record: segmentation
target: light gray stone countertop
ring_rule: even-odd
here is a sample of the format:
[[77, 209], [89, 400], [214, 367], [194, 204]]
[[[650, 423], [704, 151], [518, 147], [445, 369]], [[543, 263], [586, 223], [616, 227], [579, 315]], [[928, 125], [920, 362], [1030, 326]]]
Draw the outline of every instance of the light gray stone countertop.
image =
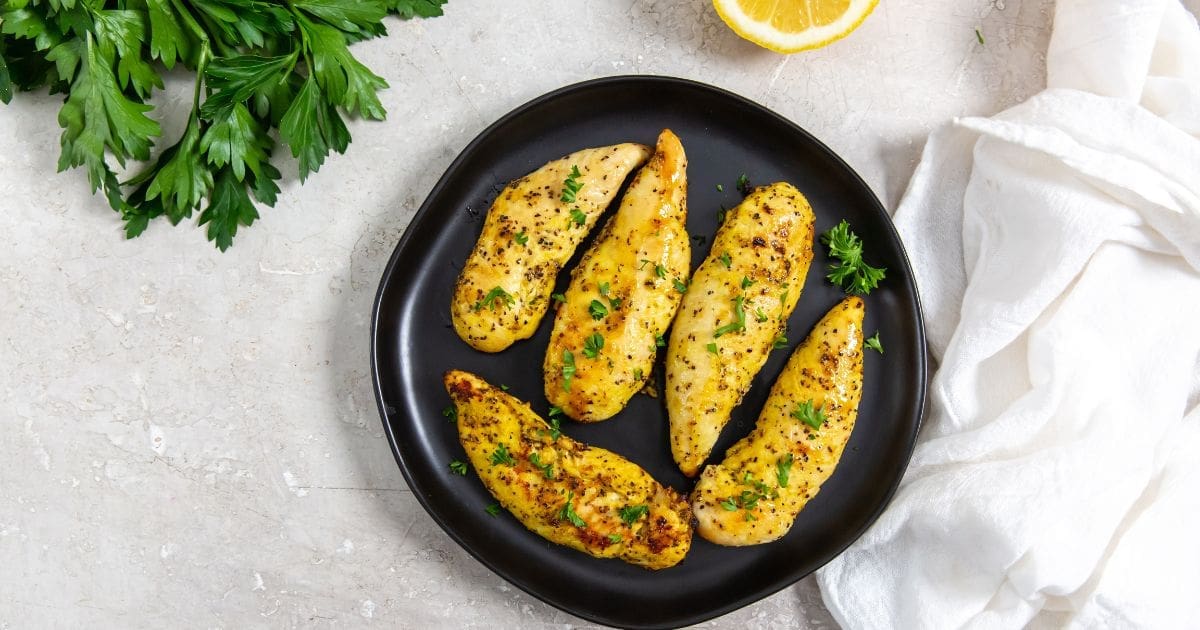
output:
[[[380, 95], [390, 115], [384, 123], [352, 123], [349, 154], [333, 157], [301, 187], [289, 161], [280, 202], [221, 255], [196, 228], [155, 223], [139, 240], [123, 241], [118, 218], [89, 189], [81, 169], [57, 175], [59, 97], [22, 93], [0, 116], [0, 388], [0, 628], [250, 628], [255, 627], [544, 628], [588, 625], [521, 592], [483, 567], [446, 536], [409, 493], [384, 439], [369, 380], [368, 337], [370, 306], [383, 265], [419, 204], [457, 153], [490, 122], [529, 99], [563, 85], [599, 76], [633, 73], [673, 74], [730, 89], [790, 117], [842, 154], [893, 211], [931, 129], [959, 115], [991, 115], [1042, 89], [1051, 0], [886, 0], [855, 34], [825, 49], [784, 57], [742, 41], [721, 23], [707, 0], [566, 2], [451, 0], [442, 19], [389, 23], [390, 37], [355, 45], [354, 51], [393, 86]], [[832, 625], [812, 578], [705, 626], [793, 628]], [[189, 104], [188, 77], [173, 81], [158, 113], [177, 121]], [[166, 137], [177, 137], [180, 125], [167, 124]]]

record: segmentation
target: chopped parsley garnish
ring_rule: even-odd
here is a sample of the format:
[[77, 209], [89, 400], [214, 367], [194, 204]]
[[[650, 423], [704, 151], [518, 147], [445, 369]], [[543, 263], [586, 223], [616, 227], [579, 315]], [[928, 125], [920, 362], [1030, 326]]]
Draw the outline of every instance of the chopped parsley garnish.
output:
[[604, 337], [598, 333], [594, 333], [585, 338], [583, 354], [588, 358], [593, 359], [598, 357], [605, 343]]
[[746, 318], [743, 305], [744, 301], [744, 296], [739, 296], [733, 299], [736, 321], [720, 327], [714, 331], [714, 338], [718, 338], [727, 333], [744, 331]]
[[606, 282], [598, 283], [598, 290], [601, 295], [606, 297], [610, 289], [610, 283]]
[[556, 440], [561, 436], [561, 420], [557, 416], [563, 415], [561, 409], [553, 405], [549, 411], [548, 416], [549, 418], [548, 423], [551, 429], [539, 429], [539, 434], [545, 435], [549, 435], [551, 439]]
[[458, 460], [454, 460], [449, 464], [449, 468], [452, 473], [464, 476], [467, 474], [467, 465], [465, 462]]
[[510, 387], [506, 384], [502, 384], [499, 386], [501, 390], [506, 392], [509, 391]]
[[789, 290], [785, 288], [780, 295], [781, 310], [786, 308], [786, 303], [788, 300]]
[[875, 350], [880, 354], [884, 354], [884, 350], [879, 336], [879, 332], [877, 330], [874, 335], [864, 341], [865, 347]]
[[706, 345], [707, 351], [715, 355], [719, 353], [717, 344], [715, 342], [711, 342]]
[[569, 350], [563, 350], [563, 364], [561, 369], [563, 377], [563, 390], [569, 392], [571, 383], [576, 371], [574, 356]]
[[724, 192], [724, 189], [722, 184], [718, 183], [717, 185], [716, 183], [716, 190], [719, 192]]
[[756, 308], [755, 314], [757, 322], [762, 323], [768, 321], [768, 317], [765, 313], [761, 308]]
[[442, 410], [442, 415], [447, 418], [451, 422], [457, 422], [458, 412], [456, 406], [452, 405], [449, 405]]
[[845, 292], [853, 294], [869, 294], [885, 276], [886, 268], [876, 268], [869, 265], [863, 260], [863, 246], [859, 237], [852, 232], [847, 221], [842, 220], [839, 224], [821, 235], [820, 241], [828, 247], [830, 256], [840, 261], [829, 265], [827, 277], [832, 283], [842, 288]]
[[744, 173], [741, 173], [737, 179], [736, 186], [738, 190], [744, 194], [748, 194], [750, 191], [750, 185], [748, 176]]
[[688, 284], [685, 282], [677, 278], [673, 278], [673, 285], [676, 290], [681, 293], [686, 293], [688, 289]]
[[502, 465], [515, 466], [517, 461], [512, 456], [505, 444], [500, 443], [491, 456], [491, 461], [492, 465]]
[[723, 252], [718, 259], [721, 263], [727, 270], [731, 269], [731, 262], [732, 262], [730, 254], [727, 252]]
[[551, 296], [552, 299], [560, 303], [566, 303], [565, 295], [562, 293], [552, 293]]
[[486, 507], [485, 510], [490, 516], [494, 517], [498, 515], [501, 511], [501, 507], [499, 503], [494, 502]]
[[582, 529], [586, 524], [575, 511], [572, 504], [573, 492], [569, 492], [566, 504], [561, 509], [558, 515], [560, 520], [564, 520], [568, 521], [573, 525]]
[[806, 425], [814, 429], [820, 429], [827, 419], [823, 407], [814, 408], [812, 399], [798, 404], [796, 408], [792, 411], [790, 415]]
[[474, 305], [473, 309], [476, 313], [486, 307], [495, 312], [498, 300], [511, 307], [515, 302], [514, 297], [498, 285], [489, 291], [481, 301], [477, 301]]
[[514, 235], [514, 239], [516, 243], [523, 246], [527, 245], [529, 238], [524, 229]]
[[631, 525], [640, 518], [648, 513], [649, 509], [645, 503], [640, 505], [631, 505], [620, 508], [619, 515], [622, 521], [627, 525]]
[[663, 334], [659, 334], [655, 336], [655, 347], [665, 347], [666, 343]]
[[553, 479], [554, 475], [552, 465], [548, 463], [544, 464], [541, 462], [539, 454], [535, 452], [530, 454], [529, 459], [534, 466], [542, 470], [543, 476], [547, 479]]
[[975, 34], [978, 42], [981, 46], [985, 44], [985, 40], [982, 33], [979, 28], [975, 28]]
[[576, 226], [583, 226], [586, 222], [587, 218], [586, 214], [581, 211], [578, 207], [575, 207], [570, 210], [571, 220]]
[[748, 276], [744, 276], [741, 282], [741, 286], [742, 290], [747, 289], [755, 283], [755, 282], [749, 279]]
[[661, 264], [655, 264], [655, 274], [660, 278], [666, 278], [667, 270], [665, 266]]
[[609, 309], [599, 300], [593, 299], [589, 305], [589, 313], [594, 320], [600, 320], [609, 314]]
[[550, 418], [549, 423], [551, 428], [548, 431], [544, 430], [552, 439], [558, 439], [561, 435], [561, 422], [559, 418]]
[[643, 380], [643, 370], [640, 368], [634, 368], [632, 371], [632, 375], [634, 380], [639, 382]]
[[717, 221], [719, 225], [724, 223], [728, 213], [728, 211], [722, 204], [717, 214]]
[[640, 263], [638, 269], [639, 271], [645, 268], [647, 264], [648, 265], [654, 262], [648, 259], [640, 259], [639, 261]]
[[607, 536], [608, 540], [613, 543], [619, 543], [623, 541], [622, 535], [618, 533], [612, 533]]
[[730, 511], [735, 511], [739, 508], [736, 502], [732, 497], [724, 500], [719, 503], [725, 510]]
[[786, 347], [788, 343], [788, 339], [786, 335], [786, 331], [780, 331], [774, 339], [772, 343], [772, 349], [782, 349]]
[[793, 463], [793, 454], [787, 453], [776, 462], [776, 475], [779, 487], [788, 487], [790, 470]]
[[577, 194], [584, 184], [577, 180], [582, 175], [577, 166], [573, 165], [569, 174], [563, 183], [564, 187], [560, 199], [561, 201], [569, 203], [575, 203]]

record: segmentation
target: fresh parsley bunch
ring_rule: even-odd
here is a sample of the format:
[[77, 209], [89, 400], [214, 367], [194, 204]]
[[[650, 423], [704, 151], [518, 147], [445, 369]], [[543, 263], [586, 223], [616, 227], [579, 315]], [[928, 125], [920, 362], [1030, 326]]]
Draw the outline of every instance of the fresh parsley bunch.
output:
[[[99, 189], [124, 220], [127, 237], [140, 235], [152, 219], [163, 216], [175, 225], [199, 210], [198, 223], [207, 226], [207, 235], [222, 251], [230, 246], [239, 226], [248, 226], [259, 216], [255, 202], [274, 206], [281, 174], [271, 161], [278, 138], [298, 160], [300, 181], [319, 169], [330, 152], [344, 153], [351, 139], [343, 115], [382, 120], [386, 115], [376, 93], [388, 84], [350, 54], [348, 44], [386, 34], [382, 19], [390, 12], [405, 18], [438, 16], [446, 0], [0, 0], [0, 101], [10, 102], [14, 88], [32, 90], [44, 87], [67, 96], [57, 118], [63, 128], [59, 169], [84, 166], [94, 192]], [[155, 162], [128, 181], [119, 182], [107, 157], [124, 167], [127, 160], [149, 161], [155, 138], [161, 135], [160, 124], [147, 115], [153, 108], [144, 101], [155, 90], [163, 87], [160, 71], [179, 64], [197, 73], [191, 108], [182, 138], [159, 153]]]

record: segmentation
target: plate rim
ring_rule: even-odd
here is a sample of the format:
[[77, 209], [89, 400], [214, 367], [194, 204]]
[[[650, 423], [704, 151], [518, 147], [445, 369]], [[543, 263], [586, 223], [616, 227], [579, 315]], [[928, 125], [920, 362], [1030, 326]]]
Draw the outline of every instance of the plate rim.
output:
[[419, 229], [438, 217], [430, 209], [431, 201], [440, 195], [459, 168], [495, 130], [531, 110], [574, 92], [610, 84], [627, 84], [632, 83], [674, 85], [709, 91], [773, 118], [807, 140], [816, 149], [844, 169], [869, 196], [877, 212], [884, 218], [889, 236], [894, 241], [913, 287], [916, 341], [919, 349], [916, 368], [918, 415], [914, 429], [902, 452], [906, 472], [927, 413], [928, 369], [928, 354], [923, 305], [915, 274], [904, 243], [895, 226], [892, 216], [860, 174], [827, 145], [798, 124], [766, 106], [723, 88], [696, 80], [666, 75], [644, 74], [603, 76], [572, 83], [541, 94], [512, 109], [481, 130], [457, 155], [447, 167], [406, 226], [383, 269], [372, 305], [370, 332], [370, 361], [372, 386], [381, 422], [394, 458], [410, 490], [426, 513], [457, 545], [499, 577], [540, 601], [562, 611], [594, 623], [625, 628], [655, 628], [688, 626], [711, 620], [772, 596], [815, 573], [843, 553], [874, 524], [891, 503], [905, 475], [904, 471], [892, 481], [884, 494], [884, 499], [846, 543], [820, 562], [816, 568], [767, 592], [745, 596], [720, 607], [708, 609], [677, 619], [671, 624], [628, 624], [571, 608], [541, 594], [533, 587], [513, 578], [505, 571], [483, 557], [463, 541], [430, 506], [421, 487], [412, 477], [388, 418], [388, 406], [383, 399], [379, 368], [379, 317], [384, 295], [389, 286], [400, 256]]

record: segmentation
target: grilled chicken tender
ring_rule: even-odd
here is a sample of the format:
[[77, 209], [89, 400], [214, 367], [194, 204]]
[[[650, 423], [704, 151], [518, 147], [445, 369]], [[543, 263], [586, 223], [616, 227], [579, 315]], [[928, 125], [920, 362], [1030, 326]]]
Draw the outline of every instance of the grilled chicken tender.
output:
[[672, 453], [681, 470], [689, 477], [695, 476], [711, 452], [734, 407], [739, 404], [768, 357], [797, 302], [813, 256], [814, 213], [804, 196], [789, 183], [777, 183], [754, 190], [741, 204], [729, 211], [715, 238], [709, 255], [697, 270], [674, 323], [666, 360], [666, 394]]
[[736, 547], [776, 541], [790, 530], [796, 517], [834, 471], [854, 427], [862, 389], [863, 300], [849, 296], [824, 317], [792, 355], [770, 394], [752, 432], [729, 449], [723, 463], [706, 467], [690, 497], [701, 537], [718, 544]]
[[[452, 322], [458, 335], [473, 348], [486, 352], [500, 352], [515, 342], [533, 335], [548, 307], [557, 274], [610, 203], [628, 174], [648, 159], [649, 148], [640, 144], [628, 143], [583, 150], [551, 162], [509, 184], [496, 199], [488, 213], [482, 232], [459, 276], [451, 303]], [[574, 167], [580, 175], [570, 179]], [[568, 178], [579, 187], [567, 185]]]
[[660, 134], [653, 157], [635, 176], [616, 213], [573, 272], [564, 303], [559, 306], [544, 363], [545, 392], [548, 399], [571, 417], [586, 422], [605, 420], [618, 413], [650, 377], [659, 339], [669, 326], [687, 287], [691, 247], [686, 229], [686, 156], [678, 138], [668, 129]]
[[500, 503], [528, 528], [548, 540], [602, 558], [616, 558], [651, 570], [674, 566], [685, 557], [692, 540], [691, 513], [686, 499], [670, 488], [664, 487], [637, 465], [610, 451], [582, 444], [560, 434], [522, 402], [472, 374], [461, 371], [446, 372], [443, 382], [458, 411], [457, 425], [461, 442], [479, 478]]

